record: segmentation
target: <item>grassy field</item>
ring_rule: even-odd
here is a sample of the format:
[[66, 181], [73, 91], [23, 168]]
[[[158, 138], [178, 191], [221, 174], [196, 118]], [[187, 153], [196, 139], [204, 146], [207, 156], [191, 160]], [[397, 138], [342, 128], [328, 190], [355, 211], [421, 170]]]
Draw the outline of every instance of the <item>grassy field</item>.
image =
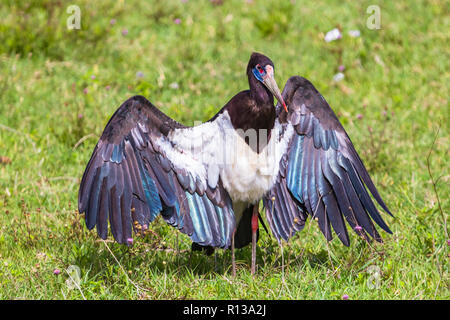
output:
[[[341, 299], [345, 294], [351, 299], [450, 299], [449, 238], [446, 224], [449, 208], [449, 117], [450, 5], [445, 1], [329, 1], [317, 3], [312, 1], [171, 1], [22, 1], [2, 0], [0, 12], [0, 299]], [[250, 247], [237, 251], [238, 275], [231, 278], [231, 252], [220, 250], [210, 257], [190, 252], [190, 240], [158, 219], [152, 225], [154, 235], [136, 239], [133, 248], [99, 240], [95, 231], [89, 232], [77, 210], [77, 195], [80, 179], [97, 140], [112, 113], [128, 97], [140, 93], [173, 118], [186, 124], [209, 119], [236, 93], [249, 87], [244, 69], [253, 50], [264, 53], [274, 60], [276, 77], [280, 88], [291, 75], [301, 75], [311, 80], [339, 116], [395, 218], [384, 216], [394, 235], [383, 234], [384, 244], [367, 244], [352, 233], [350, 248], [344, 247], [337, 238], [327, 244], [314, 221], [281, 248], [274, 239], [262, 230], [257, 253], [258, 270], [255, 279], [250, 276]], [[81, 30], [67, 30], [67, 6], [77, 4], [81, 10]], [[365, 23], [371, 14], [366, 12], [368, 5], [378, 5], [381, 11], [381, 29], [370, 30]], [[323, 36], [336, 26], [342, 30], [342, 39], [326, 43]], [[341, 69], [346, 78], [336, 83], [333, 78]], [[349, 37], [349, 30], [360, 30], [360, 37]], [[69, 279], [79, 274], [74, 269], [80, 271], [79, 286]]]

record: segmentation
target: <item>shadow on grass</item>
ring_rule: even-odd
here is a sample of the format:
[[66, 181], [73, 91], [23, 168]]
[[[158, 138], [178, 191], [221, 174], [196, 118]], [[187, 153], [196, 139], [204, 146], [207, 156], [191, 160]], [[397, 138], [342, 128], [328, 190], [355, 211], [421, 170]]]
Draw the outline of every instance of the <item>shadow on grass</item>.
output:
[[[196, 276], [202, 278], [219, 275], [231, 276], [231, 249], [216, 249], [212, 255], [208, 256], [202, 252], [193, 252], [188, 248], [184, 248], [178, 251], [170, 248], [152, 248], [151, 243], [139, 242], [132, 248], [115, 243], [98, 241], [90, 241], [86, 243], [79, 243], [72, 248], [66, 264], [75, 264], [83, 270], [88, 270], [91, 274], [103, 277], [110, 277], [111, 268], [119, 272], [123, 271], [132, 273], [144, 270], [153, 274], [163, 274], [175, 275], [180, 278]], [[257, 247], [257, 269], [263, 270], [281, 271], [282, 267], [297, 266], [308, 264], [314, 268], [330, 267], [329, 255], [324, 249], [317, 252], [299, 252], [290, 248], [284, 248], [284, 262], [281, 256], [280, 250], [277, 245], [262, 243]], [[250, 275], [251, 251], [251, 245], [235, 251], [238, 272], [247, 270]], [[106, 245], [110, 248], [114, 256], [107, 250]]]

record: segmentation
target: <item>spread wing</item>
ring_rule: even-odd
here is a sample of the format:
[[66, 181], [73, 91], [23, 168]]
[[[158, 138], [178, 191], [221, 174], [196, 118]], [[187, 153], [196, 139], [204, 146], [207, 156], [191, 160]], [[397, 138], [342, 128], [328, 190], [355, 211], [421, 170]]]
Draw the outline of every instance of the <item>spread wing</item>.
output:
[[274, 234], [278, 240], [282, 238], [286, 240], [303, 227], [307, 213], [316, 219], [320, 229], [328, 240], [332, 239], [331, 226], [344, 245], [349, 245], [349, 238], [344, 218], [354, 231], [368, 239], [367, 233], [376, 240], [381, 242], [381, 238], [374, 225], [373, 220], [385, 231], [392, 233], [378, 211], [368, 191], [384, 210], [391, 214], [379, 194], [345, 130], [326, 101], [308, 80], [297, 76], [289, 79], [283, 91], [283, 97], [289, 107], [289, 113], [279, 112], [278, 119], [284, 126], [284, 135], [290, 135], [290, 140], [287, 150], [280, 163], [280, 169], [276, 183], [264, 199], [268, 220]]
[[[142, 96], [135, 96], [124, 102], [111, 118], [96, 146], [84, 173], [79, 190], [78, 206], [80, 214], [84, 212], [87, 226], [90, 230], [96, 225], [99, 237], [106, 239], [108, 232], [108, 221], [114, 238], [120, 243], [127, 243], [132, 236], [132, 229], [136, 232], [145, 232], [149, 225], [160, 213], [166, 222], [188, 235], [197, 244], [224, 248], [230, 246], [232, 233], [235, 228], [235, 220], [230, 197], [223, 187], [216, 166], [207, 164], [207, 158], [202, 150], [208, 151], [208, 141], [200, 134], [206, 130], [210, 135], [219, 135], [220, 127], [211, 122], [192, 128], [185, 127], [166, 116]], [[193, 143], [186, 144], [186, 138]]]

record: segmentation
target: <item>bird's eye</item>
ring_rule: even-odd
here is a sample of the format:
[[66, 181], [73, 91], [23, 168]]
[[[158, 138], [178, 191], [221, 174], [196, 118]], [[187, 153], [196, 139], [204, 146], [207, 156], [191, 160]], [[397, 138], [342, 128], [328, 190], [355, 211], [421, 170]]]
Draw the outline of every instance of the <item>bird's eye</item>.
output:
[[257, 69], [261, 74], [264, 73], [264, 70], [259, 64], [257, 65], [256, 66]]

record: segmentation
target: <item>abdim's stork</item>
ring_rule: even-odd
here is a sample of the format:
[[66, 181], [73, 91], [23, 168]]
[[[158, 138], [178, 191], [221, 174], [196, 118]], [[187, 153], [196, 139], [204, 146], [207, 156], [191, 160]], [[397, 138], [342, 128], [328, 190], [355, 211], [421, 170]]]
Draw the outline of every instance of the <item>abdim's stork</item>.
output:
[[[142, 96], [135, 96], [124, 102], [111, 118], [95, 148], [81, 181], [78, 205], [80, 214], [84, 212], [87, 226], [90, 230], [96, 225], [99, 237], [106, 239], [108, 232], [108, 220], [114, 237], [118, 243], [131, 243], [133, 230], [137, 233], [145, 232], [151, 222], [160, 214], [165, 221], [190, 237], [193, 242], [192, 249], [232, 248], [234, 263], [234, 248], [240, 248], [252, 242], [252, 273], [255, 273], [255, 254], [258, 226], [258, 204], [263, 199], [267, 219], [273, 234], [278, 241], [287, 240], [304, 227], [308, 215], [318, 221], [319, 228], [328, 240], [332, 239], [331, 226], [340, 240], [348, 247], [349, 239], [344, 220], [361, 236], [381, 241], [372, 219], [385, 231], [392, 233], [381, 217], [367, 189], [384, 210], [390, 213], [380, 196], [347, 134], [327, 102], [308, 80], [298, 76], [290, 77], [281, 95], [274, 78], [274, 65], [268, 57], [258, 53], [253, 53], [248, 64], [247, 73], [250, 89], [237, 94], [210, 120], [198, 126], [187, 127], [169, 118]], [[274, 95], [279, 103], [274, 106]]]

